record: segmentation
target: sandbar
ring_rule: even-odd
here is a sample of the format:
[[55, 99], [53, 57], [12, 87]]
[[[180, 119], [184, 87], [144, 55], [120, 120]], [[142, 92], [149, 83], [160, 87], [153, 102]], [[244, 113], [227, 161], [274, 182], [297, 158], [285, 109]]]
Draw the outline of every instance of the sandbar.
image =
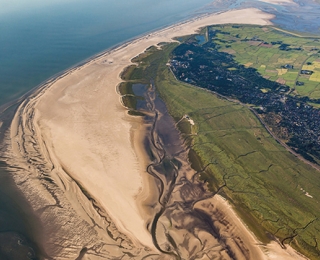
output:
[[[8, 163], [24, 169], [28, 174], [24, 176], [17, 174], [15, 179], [39, 216], [46, 234], [57, 238], [48, 239], [43, 246], [45, 252], [55, 259], [71, 259], [76, 256], [85, 258], [85, 254], [95, 245], [94, 237], [99, 236], [101, 241], [111, 233], [121, 233], [119, 245], [127, 238], [133, 243], [126, 249], [139, 248], [140, 252], [159, 253], [155, 247], [147, 227], [149, 216], [139, 204], [151, 198], [155, 185], [145, 169], [147, 159], [143, 157], [136, 140], [141, 140], [142, 119], [128, 115], [126, 108], [122, 106], [117, 88], [121, 81], [120, 74], [128, 66], [132, 64], [131, 59], [143, 52], [150, 46], [163, 42], [172, 42], [174, 37], [193, 34], [206, 25], [231, 23], [270, 25], [273, 16], [254, 8], [251, 8], [201, 16], [143, 36], [98, 56], [78, 67], [71, 69], [58, 78], [47, 83], [22, 103], [15, 116], [10, 131], [10, 148], [8, 154]], [[63, 208], [67, 204], [73, 215], [80, 216], [79, 224], [66, 221], [63, 231], [51, 227], [62, 213], [55, 208], [55, 219], [47, 204], [58, 205]], [[96, 250], [96, 254], [89, 259], [108, 259], [101, 256], [120, 257], [119, 247], [105, 243], [100, 251]], [[229, 219], [238, 219], [233, 223], [251, 243], [258, 245], [259, 242], [236, 216], [232, 215]], [[68, 248], [68, 243], [62, 243], [58, 240], [73, 227], [73, 236], [77, 238], [77, 246]], [[81, 238], [87, 231], [80, 227], [83, 221], [94, 227], [95, 232], [84, 247]], [[262, 255], [269, 259], [273, 259], [277, 246], [259, 247]], [[223, 209], [232, 210], [228, 203], [217, 196], [214, 202]], [[43, 178], [47, 178], [52, 181], [46, 186]], [[107, 227], [108, 233], [104, 232], [103, 224]], [[286, 256], [278, 259], [291, 259]], [[111, 221], [114, 225], [110, 232]]]

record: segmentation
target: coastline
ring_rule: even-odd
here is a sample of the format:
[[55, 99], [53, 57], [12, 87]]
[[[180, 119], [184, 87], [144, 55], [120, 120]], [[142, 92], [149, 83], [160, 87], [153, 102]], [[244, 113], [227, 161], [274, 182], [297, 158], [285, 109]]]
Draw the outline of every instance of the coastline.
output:
[[[20, 167], [29, 172], [28, 178], [21, 175], [14, 176], [16, 182], [26, 194], [31, 204], [36, 200], [35, 210], [44, 223], [44, 232], [48, 234], [53, 231], [46, 222], [52, 211], [44, 205], [68, 206], [72, 213], [80, 216], [79, 225], [84, 221], [88, 223], [95, 221], [96, 225], [104, 228], [114, 222], [113, 232], [124, 234], [120, 239], [133, 242], [126, 248], [140, 254], [159, 253], [154, 247], [146, 226], [149, 214], [140, 207], [141, 203], [151, 202], [156, 199], [150, 195], [154, 184], [145, 170], [147, 159], [139, 145], [145, 130], [141, 131], [141, 120], [128, 115], [126, 110], [120, 103], [116, 87], [121, 82], [120, 75], [125, 68], [132, 64], [131, 59], [145, 51], [148, 47], [164, 41], [169, 42], [175, 37], [194, 33], [201, 27], [217, 23], [243, 23], [249, 15], [251, 23], [268, 24], [272, 16], [254, 8], [239, 10], [197, 18], [153, 32], [98, 55], [91, 60], [73, 68], [50, 80], [28, 97], [19, 108], [12, 123], [10, 140], [12, 147], [8, 153], [8, 163]], [[84, 247], [81, 243], [74, 251], [67, 248], [69, 260], [80, 253], [83, 248], [88, 248], [96, 243], [92, 240], [99, 236], [101, 244], [108, 234], [98, 229], [89, 237], [90, 243]], [[50, 255], [65, 255], [66, 248], [57, 249], [53, 248], [64, 235], [57, 229], [52, 236], [57, 236], [44, 247]], [[229, 204], [217, 196], [214, 203], [218, 203], [223, 210], [230, 209]], [[119, 248], [108, 247], [107, 251], [115, 256], [119, 254]], [[262, 250], [267, 256], [273, 250], [271, 246]], [[75, 231], [78, 239], [83, 234], [84, 228]], [[58, 211], [52, 221], [59, 225]], [[43, 176], [50, 179], [49, 184], [44, 185]], [[74, 227], [75, 223], [69, 223], [64, 231]], [[251, 232], [241, 227], [242, 232], [252, 236]], [[97, 209], [105, 209], [104, 213], [96, 214]], [[45, 164], [39, 160], [45, 160]]]

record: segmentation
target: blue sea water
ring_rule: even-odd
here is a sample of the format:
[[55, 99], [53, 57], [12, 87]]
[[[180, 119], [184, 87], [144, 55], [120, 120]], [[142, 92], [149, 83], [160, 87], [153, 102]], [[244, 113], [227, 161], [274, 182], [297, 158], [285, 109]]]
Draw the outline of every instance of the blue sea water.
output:
[[114, 45], [146, 32], [186, 19], [197, 12], [204, 12], [206, 5], [213, 0], [176, 0], [172, 1], [166, 0], [161, 1], [147, 0], [124, 1], [114, 0], [71, 0], [61, 1], [57, 0], [43, 1], [31, 0], [29, 4], [23, 4], [22, 0], [14, 0], [11, 5], [5, 0], [0, 0], [0, 8], [2, 3], [5, 8], [0, 11], [0, 106], [20, 96], [49, 77], [81, 61]]
[[230, 0], [226, 1], [216, 0], [165, 0], [161, 1], [149, 0], [122, 1], [118, 0], [52, 0], [48, 1], [32, 0], [0, 0], [0, 106], [19, 97], [51, 76], [89, 57], [126, 40], [149, 31], [186, 19], [196, 14], [207, 12], [212, 12], [250, 6], [259, 7], [277, 15], [275, 23], [287, 29], [302, 30], [319, 34], [320, 17], [319, 19], [320, 6], [312, 0], [296, 0], [297, 7], [269, 5], [255, 0]]

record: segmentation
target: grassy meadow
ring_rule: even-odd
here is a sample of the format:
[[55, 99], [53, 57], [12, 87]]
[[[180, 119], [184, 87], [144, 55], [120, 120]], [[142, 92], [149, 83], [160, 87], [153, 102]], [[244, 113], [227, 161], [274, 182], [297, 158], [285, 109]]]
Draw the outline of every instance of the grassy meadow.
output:
[[[238, 213], [249, 227], [262, 242], [267, 242], [276, 237], [282, 244], [289, 244], [312, 259], [319, 259], [320, 255], [320, 219], [320, 173], [302, 162], [288, 152], [270, 136], [251, 111], [242, 105], [228, 101], [200, 88], [176, 80], [167, 64], [170, 54], [178, 43], [162, 45], [162, 51], [152, 47], [145, 53], [133, 60], [139, 65], [130, 67], [123, 73], [122, 78], [126, 80], [120, 87], [123, 94], [132, 94], [130, 88], [133, 84], [140, 83], [146, 84], [153, 80], [158, 92], [167, 105], [169, 112], [177, 122], [182, 136], [190, 147], [190, 161], [194, 169], [198, 171], [199, 178], [207, 183], [208, 188], [215, 193], [219, 193], [230, 201]], [[292, 78], [293, 82], [298, 73], [292, 70], [293, 76], [284, 71], [278, 72], [279, 67], [289, 60], [297, 66], [302, 66], [303, 59], [298, 55], [287, 57], [275, 49], [271, 54], [263, 55], [269, 52], [260, 47], [249, 49], [246, 41], [237, 46], [231, 43], [227, 51], [233, 50], [238, 61], [249, 66], [263, 68], [266, 76], [278, 77], [281, 72], [281, 77]], [[220, 38], [229, 37], [233, 39], [237, 33], [240, 38], [253, 36], [266, 37], [265, 41], [279, 40], [276, 32], [271, 28], [252, 28], [252, 33], [248, 35], [250, 30], [237, 30], [229, 25], [230, 35], [224, 35]], [[286, 36], [292, 45], [297, 44], [291, 36]], [[190, 124], [185, 115], [194, 121], [194, 125]], [[270, 65], [269, 59], [275, 60], [277, 64]], [[304, 44], [309, 44], [307, 39]]]

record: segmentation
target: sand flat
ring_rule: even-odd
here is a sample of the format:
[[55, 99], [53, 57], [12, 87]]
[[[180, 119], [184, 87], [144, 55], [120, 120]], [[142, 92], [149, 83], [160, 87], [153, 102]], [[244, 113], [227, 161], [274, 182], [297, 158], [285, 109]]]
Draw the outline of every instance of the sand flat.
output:
[[94, 198], [100, 202], [117, 224], [118, 228], [129, 233], [130, 237], [137, 238], [143, 245], [153, 247], [150, 236], [145, 227], [144, 219], [139, 213], [135, 198], [143, 187], [139, 164], [130, 141], [131, 122], [138, 120], [128, 116], [125, 108], [121, 107], [115, 87], [121, 82], [119, 75], [124, 68], [131, 64], [130, 60], [151, 45], [164, 41], [170, 41], [174, 37], [194, 33], [198, 28], [209, 24], [234, 22], [241, 23], [246, 17], [251, 16], [250, 23], [269, 24], [268, 20], [272, 16], [255, 9], [248, 9], [224, 13], [210, 16], [157, 32], [137, 40], [124, 47], [109, 54], [61, 79], [49, 88], [41, 98], [36, 106], [38, 113], [38, 123], [45, 139], [50, 141], [52, 148], [60, 163], [72, 177], [80, 182], [90, 193]]
[[[120, 97], [115, 88], [121, 81], [119, 74], [131, 63], [131, 59], [144, 51], [150, 46], [162, 42], [169, 42], [175, 37], [194, 33], [200, 28], [211, 24], [234, 23], [241, 23], [267, 25], [273, 16], [254, 8], [250, 8], [205, 16], [152, 33], [135, 40], [92, 60], [84, 65], [68, 72], [33, 97], [31, 101], [24, 103], [16, 115], [11, 130], [11, 138], [14, 144], [19, 143], [24, 134], [19, 135], [20, 121], [30, 126], [31, 131], [38, 139], [42, 153], [51, 163], [55, 175], [54, 180], [66, 194], [73, 188], [67, 182], [69, 177], [77, 182], [107, 213], [115, 224], [116, 228], [130, 238], [137, 247], [145, 246], [151, 251], [156, 252], [151, 236], [146, 227], [146, 215], [140, 206], [141, 201], [146, 200], [152, 190], [152, 186], [143, 165], [144, 159], [138, 157], [137, 145], [133, 146], [134, 130], [138, 128], [141, 119], [129, 116], [126, 110], [120, 103]], [[17, 154], [21, 153], [21, 147], [13, 144], [13, 152]], [[247, 232], [250, 237], [247, 241], [252, 241], [252, 234], [246, 229], [241, 227], [241, 233]], [[68, 195], [71, 204], [78, 204], [77, 198]], [[218, 204], [223, 207], [223, 203]]]

